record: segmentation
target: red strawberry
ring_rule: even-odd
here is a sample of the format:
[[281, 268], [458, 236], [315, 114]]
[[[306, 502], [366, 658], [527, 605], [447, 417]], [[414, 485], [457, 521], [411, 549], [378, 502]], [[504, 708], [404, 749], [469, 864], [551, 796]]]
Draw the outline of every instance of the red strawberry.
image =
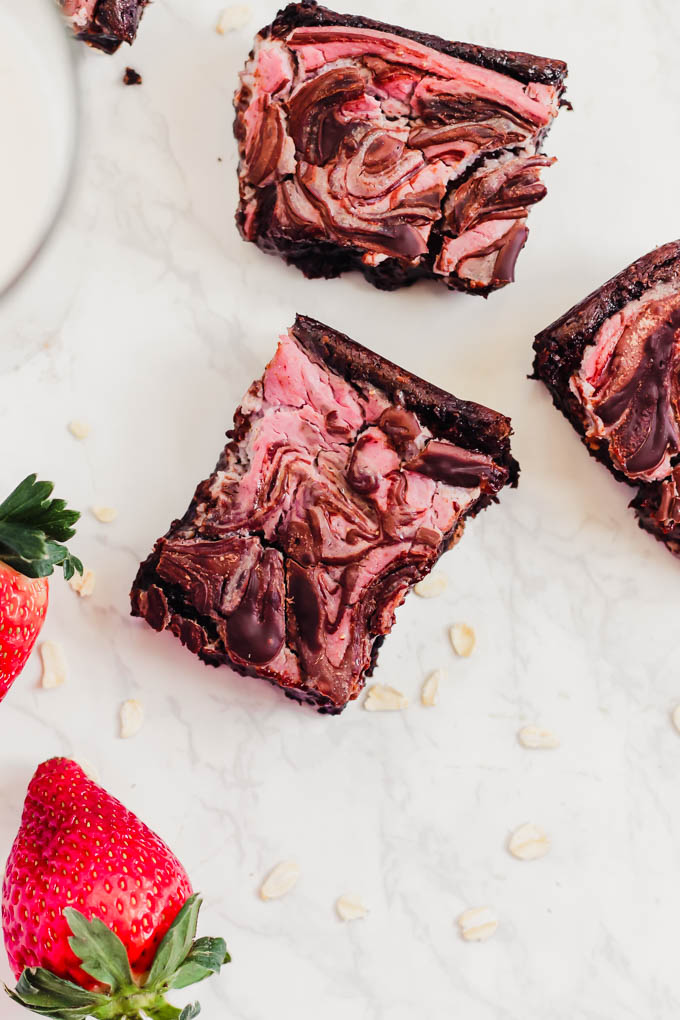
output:
[[[119, 802], [91, 780], [75, 762], [58, 757], [41, 765], [30, 783], [20, 829], [7, 864], [3, 886], [2, 917], [5, 944], [12, 969], [20, 981], [12, 997], [25, 1006], [57, 1016], [141, 1017], [140, 1010], [152, 1017], [196, 1016], [195, 1006], [181, 1012], [165, 1004], [164, 993], [171, 987], [180, 988], [217, 972], [228, 959], [223, 939], [194, 939], [200, 902], [183, 867], [162, 840]], [[66, 1012], [78, 1007], [85, 1012]]]
[[6, 695], [30, 655], [44, 621], [48, 602], [48, 575], [52, 574], [55, 566], [61, 565], [67, 580], [77, 571], [82, 573], [82, 565], [62, 544], [74, 535], [73, 525], [80, 516], [77, 512], [68, 510], [64, 501], [50, 498], [53, 487], [51, 482], [37, 482], [36, 475], [29, 475], [0, 506], [0, 703]]
[[33, 648], [45, 618], [48, 604], [48, 583], [45, 578], [31, 579], [0, 561], [0, 702], [5, 697], [14, 681], [23, 668]]

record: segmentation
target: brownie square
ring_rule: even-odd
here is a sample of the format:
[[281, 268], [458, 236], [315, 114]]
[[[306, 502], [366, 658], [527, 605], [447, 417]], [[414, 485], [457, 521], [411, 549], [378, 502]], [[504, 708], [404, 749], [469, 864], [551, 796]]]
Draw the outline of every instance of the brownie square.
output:
[[640, 526], [665, 543], [672, 553], [680, 554], [680, 304], [680, 240], [665, 245], [639, 259], [582, 301], [536, 337], [534, 372], [548, 387], [554, 402], [582, 437], [587, 449], [618, 478], [639, 490], [631, 503], [636, 512]]
[[422, 278], [438, 279], [451, 288], [485, 295], [513, 281], [516, 260], [528, 236], [526, 221], [530, 207], [547, 194], [539, 173], [554, 160], [540, 154], [544, 139], [563, 102], [567, 65], [561, 61], [450, 41], [357, 16], [342, 15], [305, 0], [288, 5], [257, 37], [235, 98], [235, 130], [240, 154], [237, 223], [243, 237], [301, 269], [309, 277], [333, 277], [355, 267], [376, 287], [393, 290]]
[[144, 617], [155, 630], [170, 629], [192, 651], [211, 665], [229, 664], [243, 674], [262, 677], [281, 687], [288, 696], [335, 715], [358, 695], [375, 664], [379, 647], [394, 622], [394, 613], [412, 586], [428, 573], [441, 554], [460, 537], [465, 521], [495, 500], [502, 487], [517, 483], [518, 467], [510, 452], [510, 419], [479, 405], [461, 400], [403, 370], [340, 333], [312, 319], [299, 315], [260, 379], [252, 385], [237, 412], [215, 472], [199, 485], [186, 514], [172, 525], [140, 568], [131, 593], [133, 615]]
[[76, 36], [92, 46], [110, 54], [115, 52], [123, 42], [132, 43], [136, 36], [140, 20], [148, 0], [59, 0]]

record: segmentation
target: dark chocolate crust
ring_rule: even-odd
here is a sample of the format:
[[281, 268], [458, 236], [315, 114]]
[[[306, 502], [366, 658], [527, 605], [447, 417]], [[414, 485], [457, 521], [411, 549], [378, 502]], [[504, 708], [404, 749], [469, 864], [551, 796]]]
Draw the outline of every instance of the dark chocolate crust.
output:
[[609, 456], [607, 445], [588, 441], [585, 435], [586, 419], [581, 403], [571, 389], [570, 380], [581, 364], [585, 350], [591, 344], [604, 322], [631, 302], [639, 299], [647, 291], [662, 283], [676, 283], [680, 288], [680, 240], [668, 243], [641, 257], [596, 290], [537, 335], [534, 342], [535, 355], [533, 377], [542, 381], [549, 390], [554, 404], [571, 423], [581, 437], [590, 454], [606, 466], [617, 479], [639, 490], [631, 505], [637, 512], [640, 527], [650, 532], [677, 554], [680, 547], [680, 526], [669, 532], [663, 531], [654, 516], [660, 505], [662, 493], [661, 483], [644, 483], [629, 477], [616, 467]]
[[680, 556], [680, 525], [662, 527], [657, 516], [664, 499], [662, 482], [640, 486], [637, 494], [629, 505], [636, 513], [638, 520], [639, 527], [651, 534], [659, 541], [664, 544], [673, 555]]
[[130, 44], [134, 41], [142, 14], [149, 0], [99, 0], [91, 23], [82, 31], [77, 33], [78, 37], [93, 47], [109, 54], [116, 52], [124, 41]]
[[[360, 249], [350, 246], [342, 246], [330, 241], [295, 240], [285, 236], [271, 227], [266, 221], [267, 200], [263, 196], [260, 206], [256, 244], [265, 253], [282, 257], [288, 264], [296, 267], [309, 279], [334, 279], [351, 270], [359, 271], [370, 284], [380, 290], [392, 291], [413, 285], [419, 280], [433, 278], [432, 270], [427, 261], [415, 266], [406, 266], [398, 258], [389, 258], [376, 267], [367, 266], [362, 259], [363, 253]], [[235, 215], [239, 230], [243, 233], [244, 219], [243, 212], [240, 207]], [[475, 289], [476, 294], [487, 296], [493, 287]], [[456, 281], [455, 288], [466, 292], [466, 287]]]
[[[309, 317], [297, 315], [291, 332], [310, 359], [328, 367], [352, 384], [363, 383], [378, 387], [396, 403], [415, 413], [435, 437], [463, 445], [466, 450], [490, 455], [500, 470], [501, 485], [518, 483], [519, 467], [510, 450], [511, 424], [508, 418], [476, 403], [461, 400], [404, 370], [341, 333]], [[185, 514], [173, 522], [164, 537], [159, 539], [149, 557], [141, 564], [131, 590], [132, 615], [144, 618], [157, 632], [168, 628], [195, 654], [207, 664], [215, 666], [227, 665], [242, 675], [269, 679], [272, 684], [280, 686], [276, 678], [232, 659], [221, 642], [214, 621], [188, 604], [182, 589], [161, 576], [158, 567], [165, 543], [192, 529], [200, 506], [211, 502], [212, 477], [200, 483]], [[317, 690], [281, 687], [285, 695], [295, 701], [308, 704], [325, 714], [339, 714], [344, 708]], [[454, 545], [462, 534], [464, 523], [498, 498], [491, 492], [481, 491], [450, 533], [444, 536], [439, 555]], [[231, 441], [219, 458], [215, 471], [222, 470], [250, 428], [248, 419], [237, 412], [234, 419], [234, 428], [226, 434]], [[379, 635], [373, 643], [371, 663], [364, 676], [373, 674], [384, 635]]]
[[292, 3], [280, 11], [272, 25], [262, 30], [262, 34], [277, 37], [284, 36], [295, 28], [339, 25], [348, 27], [390, 32], [446, 54], [510, 76], [525, 83], [534, 82], [558, 86], [562, 85], [567, 74], [567, 66], [565, 62], [520, 52], [500, 50], [462, 42], [446, 40], [436, 35], [415, 31], [360, 16], [340, 14], [317, 4], [314, 0], [302, 0], [298, 3]]
[[366, 381], [385, 391], [391, 399], [417, 414], [420, 420], [439, 438], [444, 438], [469, 449], [487, 454], [508, 470], [510, 483], [516, 487], [519, 474], [519, 465], [510, 453], [510, 438], [512, 431], [510, 419], [497, 412], [476, 403], [462, 400], [405, 370], [358, 343], [342, 333], [306, 316], [297, 315], [292, 331], [300, 344], [321, 362], [327, 365], [350, 382]]

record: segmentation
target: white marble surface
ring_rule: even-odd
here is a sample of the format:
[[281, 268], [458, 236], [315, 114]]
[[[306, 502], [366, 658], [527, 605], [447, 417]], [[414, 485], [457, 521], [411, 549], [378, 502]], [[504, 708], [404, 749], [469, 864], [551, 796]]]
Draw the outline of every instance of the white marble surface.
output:
[[[95, 596], [83, 601], [56, 582], [44, 636], [64, 643], [70, 679], [58, 692], [40, 692], [35, 656], [0, 711], [0, 852], [4, 857], [16, 830], [26, 784], [37, 762], [56, 753], [84, 757], [96, 764], [106, 785], [169, 840], [208, 899], [202, 930], [227, 936], [235, 961], [222, 978], [200, 988], [205, 1017], [245, 1020], [444, 1020], [670, 1020], [678, 1011], [677, 961], [680, 738], [668, 716], [680, 696], [677, 625], [680, 565], [635, 526], [625, 492], [585, 452], [537, 383], [529, 382], [532, 334], [634, 257], [678, 235], [677, 168], [680, 151], [680, 11], [675, 0], [580, 0], [560, 5], [531, 0], [461, 4], [364, 0], [364, 12], [450, 36], [567, 58], [574, 114], [562, 113], [547, 146], [561, 162], [546, 174], [551, 194], [534, 212], [516, 284], [485, 302], [426, 285], [388, 296], [354, 278], [314, 283], [240, 241], [232, 221], [236, 193], [230, 99], [252, 32], [271, 17], [274, 5], [257, 0], [249, 27], [223, 38], [214, 32], [219, 0], [159, 0], [148, 11], [136, 46], [112, 58], [80, 52], [84, 126], [78, 181], [66, 220], [24, 289], [1, 308], [0, 479], [3, 491], [31, 469], [51, 478], [77, 507], [110, 502], [120, 518], [106, 527], [85, 512], [76, 548], [99, 577]], [[326, 719], [292, 705], [266, 684], [204, 667], [175, 641], [129, 619], [127, 594], [137, 564], [215, 462], [233, 408], [297, 309], [324, 319], [426, 377], [513, 415], [522, 485], [470, 526], [462, 544], [442, 562], [450, 587], [438, 603], [411, 598], [383, 652], [378, 678], [407, 692], [413, 703], [405, 713], [372, 716], [355, 703], [341, 718]], [[518, 863], [504, 849], [509, 831], [524, 821], [538, 822], [552, 835], [553, 851], [537, 863]], [[263, 905], [255, 894], [263, 874], [281, 858], [293, 856], [303, 871], [298, 888], [286, 900]], [[501, 921], [496, 937], [482, 945], [465, 944], [454, 921], [465, 907], [492, 905]], [[541, 721], [560, 733], [561, 750], [530, 753], [516, 742], [519, 726]], [[117, 739], [117, 711], [129, 696], [145, 702], [148, 723], [136, 740]], [[445, 633], [455, 619], [475, 625], [479, 646], [469, 661], [455, 660]], [[372, 912], [366, 921], [343, 926], [333, 914], [334, 899], [347, 890], [361, 893]], [[426, 672], [439, 665], [449, 672], [437, 709], [422, 709], [417, 696]], [[65, 427], [76, 416], [92, 422], [92, 436], [78, 444]], [[126, 62], [144, 73], [143, 87], [124, 89], [119, 82]], [[2, 1020], [23, 1015], [3, 1002]]]

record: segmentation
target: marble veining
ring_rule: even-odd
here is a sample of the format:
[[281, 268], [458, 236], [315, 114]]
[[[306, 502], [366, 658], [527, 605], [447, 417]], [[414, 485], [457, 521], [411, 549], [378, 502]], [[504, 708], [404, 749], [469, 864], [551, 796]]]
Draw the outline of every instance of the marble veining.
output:
[[[233, 224], [236, 188], [231, 96], [252, 36], [275, 8], [255, 0], [250, 25], [222, 37], [214, 31], [220, 3], [161, 0], [148, 8], [135, 48], [110, 57], [79, 51], [84, 133], [76, 187], [60, 230], [25, 285], [0, 307], [0, 426], [4, 438], [0, 480], [4, 492], [31, 469], [58, 480], [57, 494], [85, 510], [75, 551], [97, 572], [97, 592], [84, 601], [55, 579], [44, 637], [65, 645], [69, 682], [57, 691], [41, 692], [36, 655], [0, 710], [0, 854], [9, 852], [28, 779], [38, 761], [58, 753], [91, 760], [107, 786], [169, 841], [206, 897], [204, 927], [226, 935], [235, 960], [223, 978], [200, 987], [205, 1017], [285, 1020], [447, 1020], [669, 1020], [678, 1012], [677, 951], [680, 739], [669, 716], [680, 697], [677, 643], [680, 564], [636, 527], [626, 490], [588, 457], [539, 384], [528, 381], [533, 334], [632, 259], [680, 233], [675, 213], [680, 129], [679, 10], [674, 0], [578, 0], [562, 7], [531, 0], [463, 5], [364, 0], [364, 13], [450, 36], [567, 59], [573, 113], [560, 116], [549, 142], [560, 163], [545, 172], [550, 195], [531, 215], [529, 244], [518, 265], [517, 284], [483, 301], [427, 285], [384, 296], [356, 278], [314, 283], [241, 241]], [[204, 667], [174, 641], [129, 618], [127, 593], [139, 561], [213, 466], [234, 408], [297, 310], [327, 321], [433, 381], [513, 415], [522, 484], [478, 520], [441, 566], [450, 582], [440, 600], [409, 599], [385, 648], [376, 679], [405, 691], [412, 703], [404, 713], [370, 714], [356, 703], [341, 718], [324, 718], [291, 704], [263, 683]], [[539, 862], [517, 862], [504, 848], [510, 831], [530, 820], [550, 833], [553, 850]], [[266, 905], [256, 897], [260, 881], [277, 860], [296, 857], [302, 877], [290, 897]], [[454, 919], [467, 907], [487, 905], [499, 913], [499, 932], [482, 946], [462, 942]], [[135, 697], [146, 705], [146, 726], [131, 742], [117, 739], [120, 702]], [[515, 736], [526, 723], [542, 723], [560, 734], [560, 750], [526, 751]], [[474, 625], [478, 641], [470, 660], [455, 659], [446, 631], [457, 619]], [[371, 915], [350, 925], [336, 919], [333, 902], [344, 892], [360, 893]], [[421, 682], [438, 666], [448, 671], [436, 709], [419, 705]], [[103, 526], [87, 510], [94, 503], [114, 505], [119, 519]], [[66, 428], [76, 416], [92, 423], [91, 437], [78, 443]], [[121, 86], [126, 63], [145, 77], [140, 89]], [[23, 1015], [8, 1002], [0, 1004], [2, 1020]]]

